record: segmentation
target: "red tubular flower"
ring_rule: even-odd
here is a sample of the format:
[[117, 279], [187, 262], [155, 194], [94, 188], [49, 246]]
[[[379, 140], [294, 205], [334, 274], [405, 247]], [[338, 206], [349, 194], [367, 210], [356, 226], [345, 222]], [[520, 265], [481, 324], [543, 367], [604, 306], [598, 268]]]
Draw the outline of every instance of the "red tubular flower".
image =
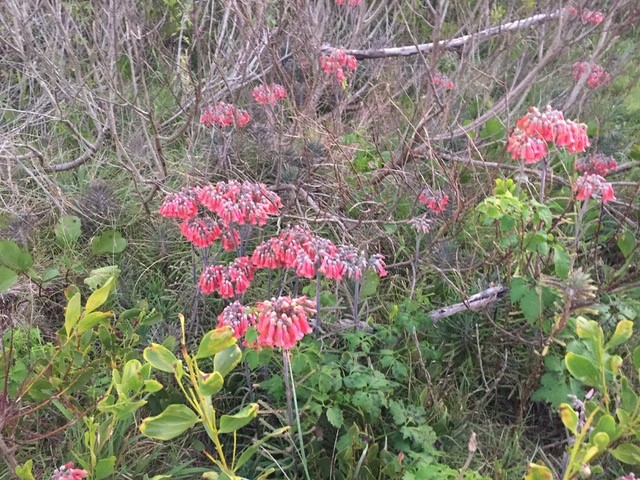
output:
[[603, 203], [606, 203], [615, 199], [614, 192], [612, 185], [606, 181], [602, 176], [594, 174], [585, 174], [577, 179], [573, 187], [576, 194], [576, 200], [585, 201], [591, 198], [601, 197]]
[[305, 297], [292, 298], [288, 297], [280, 297], [257, 303], [258, 316], [256, 328], [258, 332], [258, 345], [265, 347], [279, 347], [286, 350], [290, 349], [307, 334], [312, 332], [307, 318], [316, 314], [315, 303]]
[[168, 194], [165, 198], [159, 210], [161, 216], [168, 218], [191, 219], [197, 215], [198, 209], [197, 196], [193, 190], [183, 188], [180, 192], [176, 193]]
[[199, 248], [205, 248], [211, 245], [221, 236], [223, 232], [219, 224], [213, 220], [208, 218], [194, 218], [183, 221], [180, 226], [180, 229], [185, 238], [194, 245]]
[[454, 89], [454, 84], [447, 75], [443, 74], [437, 71], [433, 76], [433, 80], [434, 86], [439, 87], [440, 89], [449, 91]]
[[597, 25], [603, 22], [605, 18], [604, 14], [599, 11], [595, 11], [584, 9], [581, 14], [581, 18], [584, 23], [588, 23], [590, 24]]
[[51, 476], [51, 480], [81, 480], [87, 478], [88, 474], [86, 470], [74, 468], [74, 462], [70, 462], [56, 469]]
[[604, 177], [610, 172], [615, 170], [617, 167], [617, 163], [613, 157], [605, 155], [601, 153], [598, 153], [582, 158], [576, 161], [576, 170], [584, 174], [595, 174]]
[[220, 314], [218, 317], [218, 327], [229, 326], [233, 329], [235, 337], [239, 340], [243, 338], [248, 328], [255, 325], [257, 319], [251, 308], [243, 305], [240, 302], [236, 301], [227, 306]]
[[199, 285], [200, 289], [203, 294], [209, 294], [216, 292], [223, 298], [229, 298], [242, 293], [246, 292], [253, 278], [254, 268], [250, 262], [248, 257], [239, 257], [227, 266], [216, 265], [218, 266], [209, 265], [204, 268], [199, 281]]
[[202, 113], [200, 119], [201, 123], [206, 126], [209, 127], [216, 125], [220, 127], [236, 127], [240, 128], [245, 126], [250, 120], [250, 116], [247, 111], [238, 108], [231, 104], [225, 102], [221, 102], [216, 105], [206, 108]]
[[267, 104], [273, 106], [277, 104], [279, 100], [286, 98], [286, 90], [281, 85], [277, 84], [271, 85], [262, 85], [258, 86], [253, 89], [252, 94], [257, 103], [262, 104]]
[[433, 192], [428, 186], [419, 194], [418, 200], [421, 204], [425, 206], [435, 214], [441, 214], [445, 209], [449, 199], [447, 194], [441, 191]]
[[329, 55], [322, 55], [320, 59], [320, 65], [324, 72], [330, 74], [335, 74], [337, 82], [342, 84], [351, 73], [357, 69], [357, 61], [355, 57], [347, 54], [342, 50], [335, 50]]
[[573, 69], [572, 73], [575, 80], [579, 80], [584, 75], [588, 73], [587, 85], [591, 88], [597, 88], [604, 84], [609, 84], [611, 80], [611, 76], [605, 69], [598, 65], [585, 62], [577, 62], [573, 65]]

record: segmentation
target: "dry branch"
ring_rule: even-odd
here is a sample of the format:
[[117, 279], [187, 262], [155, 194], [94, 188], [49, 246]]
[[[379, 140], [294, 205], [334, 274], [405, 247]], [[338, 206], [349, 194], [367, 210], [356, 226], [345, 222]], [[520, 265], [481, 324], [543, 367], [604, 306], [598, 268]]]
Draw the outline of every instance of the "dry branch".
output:
[[476, 311], [484, 308], [502, 299], [509, 290], [508, 287], [500, 285], [498, 286], [489, 288], [469, 297], [466, 301], [431, 311], [429, 314], [434, 324], [442, 319], [464, 311]]

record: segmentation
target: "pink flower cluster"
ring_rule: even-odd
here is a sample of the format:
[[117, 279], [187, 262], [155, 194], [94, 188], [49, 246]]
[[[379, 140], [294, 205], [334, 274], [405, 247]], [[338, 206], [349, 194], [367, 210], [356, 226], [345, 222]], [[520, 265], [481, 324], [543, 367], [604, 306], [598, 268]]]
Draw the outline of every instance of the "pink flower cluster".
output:
[[315, 302], [303, 297], [293, 298], [286, 296], [271, 299], [270, 301], [257, 302], [255, 307], [244, 306], [238, 301], [232, 303], [225, 308], [218, 317], [218, 326], [230, 326], [238, 340], [242, 340], [249, 328], [254, 327], [258, 334], [256, 342], [247, 346], [258, 348], [266, 347], [273, 348], [278, 347], [287, 350], [291, 348], [307, 334], [312, 332], [308, 317], [316, 314]]
[[[319, 272], [328, 278], [340, 280], [344, 277], [359, 279], [367, 268], [372, 268], [382, 276], [386, 275], [384, 259], [381, 255], [374, 255], [369, 259], [350, 246], [337, 246], [331, 241], [312, 234], [309, 230], [302, 227], [297, 226], [282, 231], [278, 236], [269, 239], [257, 246], [252, 255], [253, 264], [258, 268], [286, 268], [295, 270], [297, 276], [304, 278], [313, 278]], [[353, 263], [357, 257], [359, 264]]]
[[205, 266], [201, 275], [199, 282], [200, 291], [204, 294], [209, 294], [216, 292], [223, 298], [228, 298], [245, 293], [254, 277], [255, 268], [247, 256], [237, 258], [227, 266], [219, 265], [211, 265]]
[[[241, 183], [233, 180], [226, 182], [219, 182], [215, 185], [183, 189], [177, 193], [166, 195], [159, 212], [163, 217], [183, 219], [180, 229], [187, 240], [199, 248], [205, 248], [213, 244], [219, 238], [225, 250], [234, 250], [239, 246], [240, 238], [236, 226], [246, 224], [264, 226], [269, 216], [279, 215], [282, 205], [280, 197], [275, 193], [268, 190], [265, 185], [248, 182]], [[205, 216], [199, 217], [199, 206], [204, 207], [216, 215], [217, 219]]]
[[261, 104], [276, 105], [279, 100], [286, 98], [286, 90], [281, 85], [277, 84], [271, 85], [261, 85], [254, 88], [252, 92], [252, 95], [257, 103]]
[[587, 82], [590, 88], [597, 88], [604, 84], [609, 84], [611, 80], [611, 76], [605, 69], [598, 65], [587, 62], [576, 62], [573, 66], [573, 70], [572, 72], [573, 76], [576, 81], [583, 77], [583, 75], [588, 74]]
[[279, 347], [286, 350], [291, 348], [307, 334], [311, 333], [312, 329], [308, 322], [308, 316], [316, 313], [315, 302], [304, 297], [293, 298], [287, 297], [281, 297], [257, 303], [257, 320], [256, 327], [258, 334], [257, 344], [261, 347]]
[[246, 126], [250, 119], [251, 118], [247, 111], [238, 108], [231, 104], [222, 101], [216, 105], [207, 108], [201, 113], [200, 122], [206, 126], [209, 127], [216, 125], [220, 127], [236, 127], [240, 128]]
[[54, 471], [51, 477], [51, 480], [81, 480], [87, 478], [88, 474], [87, 470], [81, 469], [76, 469], [73, 462], [70, 462], [62, 466], [61, 466]]
[[343, 4], [350, 7], [354, 7], [360, 5], [362, 2], [362, 0], [336, 0], [336, 4], [339, 5], [343, 5]]
[[183, 188], [180, 192], [176, 193], [168, 194], [165, 198], [159, 211], [160, 215], [167, 218], [188, 219], [195, 217], [198, 212], [198, 204], [195, 190]]
[[433, 80], [434, 86], [440, 88], [440, 89], [449, 91], [454, 89], [454, 84], [447, 75], [443, 74], [437, 71], [433, 76]]
[[320, 65], [324, 72], [330, 74], [335, 74], [337, 82], [342, 84], [351, 73], [357, 69], [357, 61], [355, 57], [351, 55], [347, 55], [343, 50], [335, 50], [329, 55], [322, 55], [320, 59]]
[[277, 194], [268, 190], [265, 185], [248, 182], [241, 183], [233, 180], [226, 182], [219, 182], [215, 185], [207, 185], [198, 189], [197, 196], [199, 203], [218, 215], [222, 221], [228, 225], [233, 223], [239, 225], [248, 224], [262, 226], [266, 224], [268, 216], [279, 214], [282, 207], [281, 199]]
[[583, 201], [587, 200], [590, 198], [601, 198], [603, 203], [606, 203], [615, 199], [614, 192], [612, 185], [606, 181], [602, 176], [594, 174], [586, 174], [577, 179], [573, 187], [576, 194], [576, 199]]
[[435, 214], [439, 214], [443, 212], [448, 204], [449, 198], [447, 194], [439, 190], [434, 192], [431, 188], [428, 187], [424, 188], [418, 197], [418, 202], [425, 206]]
[[[580, 16], [583, 23], [587, 23], [597, 25], [603, 22], [606, 16], [600, 11], [595, 11], [587, 9], [581, 9]], [[571, 15], [578, 15], [578, 9], [574, 6], [569, 6], [567, 9], [567, 13]]]
[[545, 111], [541, 113], [536, 107], [530, 107], [530, 111], [518, 121], [513, 131], [509, 136], [507, 146], [507, 151], [512, 153], [512, 159], [521, 159], [528, 163], [534, 163], [542, 159], [548, 152], [548, 142], [553, 142], [556, 146], [565, 147], [571, 153], [583, 152], [589, 144], [588, 137], [586, 133], [586, 125], [569, 120], [564, 120], [563, 113], [548, 106]]
[[617, 168], [617, 163], [613, 157], [605, 155], [601, 153], [598, 153], [576, 160], [576, 170], [584, 174], [595, 174], [604, 177], [610, 172]]
[[229, 326], [233, 329], [235, 337], [240, 341], [244, 336], [249, 327], [255, 326], [257, 318], [251, 307], [242, 305], [239, 301], [235, 301], [227, 306], [220, 314], [218, 317], [218, 327]]

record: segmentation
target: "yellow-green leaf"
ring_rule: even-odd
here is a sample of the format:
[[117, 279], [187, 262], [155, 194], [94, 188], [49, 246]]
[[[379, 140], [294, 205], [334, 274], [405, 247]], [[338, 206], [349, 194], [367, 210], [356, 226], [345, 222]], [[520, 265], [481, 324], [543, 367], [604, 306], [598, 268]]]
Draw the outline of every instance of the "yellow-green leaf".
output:
[[67, 336], [69, 336], [76, 325], [80, 317], [81, 311], [81, 296], [79, 292], [76, 292], [71, 298], [68, 302], [67, 306], [65, 310], [65, 321], [64, 325], [65, 331]]
[[161, 371], [169, 373], [174, 373], [175, 366], [179, 361], [174, 354], [161, 344], [152, 343], [152, 345], [144, 349], [143, 356], [148, 363], [154, 368]]
[[114, 316], [114, 314], [111, 310], [106, 312], [92, 312], [87, 315], [83, 316], [78, 323], [78, 333], [82, 334], [87, 331], [90, 330], [97, 325], [101, 323], [109, 323], [104, 321]]
[[161, 440], [169, 440], [178, 436], [200, 421], [196, 414], [189, 408], [186, 405], [180, 404], [169, 405], [159, 416], [145, 418], [142, 422], [140, 429], [141, 433], [149, 438]]
[[608, 445], [610, 441], [610, 439], [607, 433], [603, 432], [597, 432], [593, 437], [593, 442], [600, 452], [604, 451]]
[[218, 372], [214, 372], [211, 374], [204, 374], [202, 378], [199, 380], [198, 385], [200, 393], [205, 396], [210, 396], [215, 394], [220, 391], [223, 386], [224, 382], [222, 375]]
[[229, 326], [226, 326], [212, 330], [204, 335], [200, 343], [196, 356], [196, 359], [207, 358], [216, 354], [223, 350], [236, 344], [237, 341], [234, 335], [233, 329]]
[[611, 349], [625, 342], [632, 336], [633, 332], [633, 322], [628, 320], [621, 320], [617, 325], [613, 335], [607, 344], [606, 348]]
[[218, 433], [230, 433], [238, 430], [246, 425], [257, 416], [258, 410], [258, 403], [251, 403], [243, 408], [241, 411], [234, 415], [222, 415], [220, 418]]
[[623, 463], [632, 465], [636, 465], [640, 464], [640, 449], [637, 445], [629, 444], [622, 444], [615, 448], [611, 453], [616, 459]]
[[568, 370], [573, 376], [584, 384], [590, 386], [599, 386], [600, 376], [597, 368], [591, 360], [584, 356], [569, 352], [565, 357], [565, 363]]
[[553, 480], [553, 475], [550, 469], [546, 466], [533, 463], [529, 463], [529, 468], [525, 476], [525, 480]]
[[111, 291], [115, 281], [115, 277], [110, 277], [106, 283], [100, 288], [93, 292], [87, 300], [85, 307], [86, 314], [92, 312], [101, 306], [105, 303]]
[[235, 367], [240, 361], [242, 357], [242, 353], [236, 344], [227, 348], [226, 348], [218, 353], [214, 356], [214, 370], [220, 373], [224, 377], [235, 368]]
[[562, 421], [565, 426], [569, 431], [575, 435], [577, 432], [578, 415], [568, 403], [562, 403], [558, 408], [559, 413]]

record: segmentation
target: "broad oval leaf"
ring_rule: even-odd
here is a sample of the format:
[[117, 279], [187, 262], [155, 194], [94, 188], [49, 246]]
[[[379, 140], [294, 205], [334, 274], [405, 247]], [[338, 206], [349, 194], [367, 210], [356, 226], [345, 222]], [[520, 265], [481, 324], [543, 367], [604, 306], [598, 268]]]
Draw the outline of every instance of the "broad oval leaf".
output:
[[216, 354], [227, 348], [236, 344], [237, 340], [234, 335], [233, 329], [229, 326], [226, 326], [212, 330], [204, 335], [200, 343], [196, 356], [196, 359], [207, 358]]
[[31, 268], [33, 264], [33, 259], [29, 252], [20, 248], [15, 242], [7, 240], [3, 241], [0, 241], [0, 263], [13, 270], [20, 272], [25, 272]]
[[63, 215], [58, 221], [54, 229], [54, 231], [56, 238], [56, 242], [59, 246], [64, 247], [71, 244], [75, 244], [81, 235], [81, 221], [79, 217], [72, 215]]
[[91, 247], [94, 254], [111, 254], [120, 253], [127, 247], [127, 242], [120, 233], [114, 230], [107, 230], [100, 236], [93, 239]]
[[568, 403], [562, 403], [558, 409], [561, 419], [563, 423], [568, 430], [575, 435], [577, 433], [578, 415]]
[[0, 266], [0, 293], [9, 290], [12, 286], [16, 284], [18, 280], [17, 274], [12, 270], [4, 266]]
[[235, 368], [236, 365], [241, 361], [242, 353], [240, 349], [236, 344], [221, 351], [214, 356], [214, 370], [224, 377]]
[[78, 322], [81, 312], [81, 296], [79, 292], [76, 292], [69, 300], [67, 306], [65, 310], [65, 321], [64, 325], [65, 331], [67, 336], [70, 336], [71, 332]]
[[149, 438], [161, 440], [169, 440], [178, 436], [200, 421], [196, 414], [189, 408], [186, 405], [180, 404], [169, 405], [159, 416], [145, 418], [142, 422], [140, 429], [141, 433]]
[[618, 460], [623, 463], [632, 465], [636, 465], [640, 464], [640, 447], [636, 445], [630, 444], [622, 444], [617, 447], [611, 451], [611, 454]]
[[603, 432], [599, 432], [593, 436], [593, 442], [599, 451], [604, 451], [609, 444], [610, 443], [610, 439], [607, 433]]
[[174, 354], [161, 344], [152, 343], [149, 347], [145, 348], [143, 355], [144, 359], [154, 368], [161, 371], [173, 374], [175, 366], [179, 361]]
[[600, 378], [598, 370], [594, 363], [586, 357], [570, 352], [565, 357], [565, 363], [568, 370], [573, 376], [584, 384], [590, 386], [599, 386]]
[[628, 320], [621, 320], [617, 325], [614, 333], [607, 344], [606, 348], [609, 349], [613, 348], [627, 341], [632, 336], [633, 332], [633, 322]]
[[241, 411], [234, 415], [222, 415], [220, 418], [218, 433], [230, 433], [238, 430], [246, 425], [257, 416], [258, 410], [258, 403], [251, 403], [243, 408]]

